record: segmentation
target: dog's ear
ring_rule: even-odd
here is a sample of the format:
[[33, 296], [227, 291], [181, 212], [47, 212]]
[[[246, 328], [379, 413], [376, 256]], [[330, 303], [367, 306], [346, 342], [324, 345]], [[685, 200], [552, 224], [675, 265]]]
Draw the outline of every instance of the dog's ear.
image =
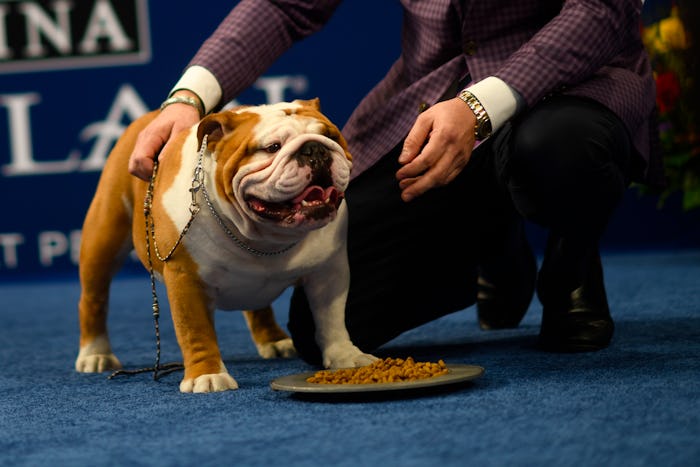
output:
[[308, 100], [302, 100], [298, 99], [292, 102], [303, 106], [310, 107], [320, 112], [321, 111], [320, 100], [318, 97]]
[[217, 142], [221, 140], [228, 132], [232, 131], [236, 124], [235, 113], [228, 111], [211, 114], [203, 118], [199, 124], [197, 133], [198, 141], [198, 146], [201, 146], [204, 136], [207, 135], [207, 149], [210, 150], [215, 146]]

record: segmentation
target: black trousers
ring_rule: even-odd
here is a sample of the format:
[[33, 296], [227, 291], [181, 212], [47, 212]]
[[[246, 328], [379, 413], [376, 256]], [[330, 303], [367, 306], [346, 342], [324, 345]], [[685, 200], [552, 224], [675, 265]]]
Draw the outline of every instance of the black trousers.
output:
[[[490, 262], [506, 269], [519, 258], [510, 255], [522, 233], [522, 218], [549, 228], [557, 236], [571, 239], [583, 245], [596, 245], [628, 184], [631, 147], [626, 129], [616, 116], [598, 103], [580, 98], [559, 96], [548, 99], [509, 123], [475, 150], [469, 163], [460, 176], [447, 186], [434, 189], [408, 203], [403, 202], [395, 175], [401, 144], [374, 166], [352, 181], [346, 195], [349, 211], [348, 252], [351, 274], [350, 290], [346, 306], [346, 324], [353, 342], [364, 351], [372, 351], [405, 331], [475, 303], [478, 265]], [[292, 295], [288, 327], [300, 356], [311, 364], [321, 362], [320, 352], [314, 340], [315, 326], [302, 288], [297, 288]]]

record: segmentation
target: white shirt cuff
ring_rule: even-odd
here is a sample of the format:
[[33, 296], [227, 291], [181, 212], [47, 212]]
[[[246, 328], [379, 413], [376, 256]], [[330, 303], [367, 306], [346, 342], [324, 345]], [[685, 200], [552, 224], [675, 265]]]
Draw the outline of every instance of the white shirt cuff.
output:
[[204, 105], [205, 115], [219, 104], [223, 94], [220, 84], [214, 75], [207, 69], [198, 65], [194, 65], [186, 69], [182, 76], [172, 89], [169, 95], [171, 95], [178, 90], [186, 89], [196, 94], [201, 100]]
[[490, 76], [466, 88], [470, 92], [477, 98], [484, 108], [491, 122], [492, 130], [494, 132], [504, 125], [507, 121], [515, 115], [517, 111], [519, 102], [521, 98], [516, 91], [502, 80], [496, 77]]

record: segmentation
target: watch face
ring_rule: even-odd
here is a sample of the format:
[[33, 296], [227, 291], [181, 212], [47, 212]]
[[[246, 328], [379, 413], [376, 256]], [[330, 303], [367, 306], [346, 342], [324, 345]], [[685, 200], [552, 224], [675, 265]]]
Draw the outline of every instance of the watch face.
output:
[[481, 120], [483, 121], [481, 121], [477, 122], [476, 132], [478, 136], [480, 139], [484, 139], [490, 136], [491, 130], [490, 126], [490, 122]]

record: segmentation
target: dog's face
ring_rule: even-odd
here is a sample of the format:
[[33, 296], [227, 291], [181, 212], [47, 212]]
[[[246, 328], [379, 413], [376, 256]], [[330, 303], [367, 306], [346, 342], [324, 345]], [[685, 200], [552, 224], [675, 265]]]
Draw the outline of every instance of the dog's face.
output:
[[199, 143], [207, 135], [209, 149], [217, 160], [217, 191], [246, 215], [260, 222], [305, 230], [320, 228], [334, 219], [349, 181], [351, 162], [346, 143], [338, 129], [321, 113], [317, 100], [301, 101], [253, 107], [244, 107], [211, 115], [202, 120], [198, 129]]

